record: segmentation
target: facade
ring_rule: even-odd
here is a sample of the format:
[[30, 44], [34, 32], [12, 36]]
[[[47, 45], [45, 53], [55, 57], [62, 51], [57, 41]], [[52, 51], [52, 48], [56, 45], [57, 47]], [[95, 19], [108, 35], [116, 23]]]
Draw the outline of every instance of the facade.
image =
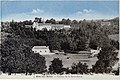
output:
[[63, 28], [67, 30], [70, 28], [70, 25], [57, 24], [46, 23], [42, 23], [34, 22], [33, 24], [33, 28], [36, 28], [38, 30], [43, 30], [41, 29], [45, 28], [48, 30], [52, 30], [50, 29], [54, 30], [57, 29], [58, 30], [63, 29]]
[[41, 55], [47, 55], [54, 54], [50, 52], [49, 47], [50, 46], [34, 46], [32, 49], [33, 52], [35, 53], [39, 53]]
[[51, 28], [50, 24], [51, 25], [50, 23], [45, 23], [47, 24], [43, 23], [34, 22], [33, 24], [33, 28], [36, 28], [38, 30], [42, 30], [43, 28], [47, 28], [45, 29], [50, 30]]
[[97, 46], [97, 50], [92, 49], [89, 51], [93, 54], [91, 56], [97, 55], [99, 52], [100, 54], [100, 52], [102, 49], [98, 47]]
[[59, 30], [64, 28], [64, 25], [56, 24], [55, 25], [51, 25], [51, 29], [54, 30], [56, 29]]

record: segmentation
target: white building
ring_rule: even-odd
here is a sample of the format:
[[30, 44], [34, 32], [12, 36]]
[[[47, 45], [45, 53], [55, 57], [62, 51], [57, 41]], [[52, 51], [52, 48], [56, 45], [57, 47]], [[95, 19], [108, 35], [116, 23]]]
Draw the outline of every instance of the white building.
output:
[[41, 29], [46, 28], [48, 30], [52, 29], [53, 30], [57, 29], [58, 30], [63, 29], [63, 28], [68, 30], [70, 27], [70, 25], [57, 24], [46, 23], [42, 23], [34, 22], [33, 24], [33, 28], [36, 28], [38, 30], [43, 30]]
[[50, 24], [51, 25], [50, 23], [42, 23], [34, 22], [33, 24], [33, 28], [36, 28], [38, 30], [43, 30], [41, 29], [46, 28], [48, 30], [52, 29], [51, 28]]
[[35, 53], [39, 53], [41, 55], [50, 55], [55, 53], [51, 53], [49, 49], [49, 46], [34, 46], [32, 49], [33, 52]]
[[92, 49], [89, 51], [93, 54], [91, 56], [97, 55], [99, 52], [100, 54], [101, 48], [97, 47], [97, 50]]

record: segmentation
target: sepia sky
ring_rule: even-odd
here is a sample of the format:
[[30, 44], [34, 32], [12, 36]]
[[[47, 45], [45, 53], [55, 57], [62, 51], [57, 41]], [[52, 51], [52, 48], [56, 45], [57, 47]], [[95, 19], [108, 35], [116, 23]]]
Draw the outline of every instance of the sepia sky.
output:
[[75, 20], [88, 19], [108, 19], [116, 17], [119, 15], [118, 3], [120, 2], [116, 1], [2, 1], [1, 4], [1, 8], [2, 14], [1, 19], [9, 21], [13, 19], [19, 21], [32, 19], [32, 20], [36, 17], [41, 17], [45, 19], [56, 18], [54, 19], [61, 20], [62, 18], [77, 19]]

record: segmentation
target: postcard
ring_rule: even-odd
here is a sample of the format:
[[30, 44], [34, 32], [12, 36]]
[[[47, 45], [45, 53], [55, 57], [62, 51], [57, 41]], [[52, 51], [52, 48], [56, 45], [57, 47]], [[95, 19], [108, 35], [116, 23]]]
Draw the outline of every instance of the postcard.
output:
[[86, 80], [94, 80], [99, 79], [104, 80], [109, 79], [116, 80], [120, 79], [120, 67], [119, 38], [119, 0], [61, 0], [22, 0], [2, 0], [0, 3], [1, 9], [1, 13], [0, 44], [0, 79], [40, 79], [45, 80], [43, 79], [49, 80], [47, 79], [55, 80], [53, 79], [61, 80], [65, 79]]

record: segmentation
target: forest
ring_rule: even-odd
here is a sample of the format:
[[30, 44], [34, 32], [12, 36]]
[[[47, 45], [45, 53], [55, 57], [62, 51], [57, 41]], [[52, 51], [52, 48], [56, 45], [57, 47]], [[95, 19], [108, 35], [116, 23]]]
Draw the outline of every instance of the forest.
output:
[[[48, 30], [45, 28], [41, 30], [36, 30], [36, 28], [30, 27], [25, 27], [25, 25], [28, 25], [33, 24], [33, 20], [28, 21], [18, 22], [10, 22], [10, 27], [9, 25], [6, 29], [4, 25], [2, 25], [1, 32], [8, 33], [7, 37], [2, 36], [5, 38], [2, 42], [1, 45], [1, 71], [3, 71], [3, 73], [10, 73], [8, 74], [15, 73], [27, 73], [25, 74], [32, 73], [43, 73], [47, 71], [46, 68], [46, 64], [45, 59], [42, 55], [38, 54], [34, 54], [31, 50], [33, 46], [37, 45], [38, 46], [49, 46], [51, 51], [54, 50], [65, 51], [63, 52], [72, 51], [86, 51], [92, 49], [96, 49], [96, 48], [101, 46], [102, 50], [98, 55], [98, 60], [91, 70], [87, 70], [87, 64], [83, 64], [79, 62], [78, 64], [73, 64], [73, 66], [71, 66], [71, 69], [67, 69], [63, 68], [62, 61], [63, 60], [55, 59], [53, 60], [48, 72], [52, 74], [56, 73], [58, 74], [63, 72], [75, 74], [80, 73], [80, 74], [92, 72], [99, 73], [110, 73], [112, 70], [112, 66], [119, 60], [117, 57], [118, 53], [114, 52], [114, 51], [119, 49], [119, 43], [120, 42], [109, 39], [108, 35], [113, 34], [117, 34], [119, 31], [118, 24], [119, 20], [115, 21], [117, 19], [109, 20], [113, 24], [110, 26], [105, 26], [101, 27], [100, 20], [95, 22], [91, 20], [90, 22], [86, 21], [85, 19], [81, 21], [72, 20], [68, 19], [63, 19], [59, 22], [52, 18], [52, 19], [44, 21], [46, 22], [44, 23], [58, 24], [62, 24], [69, 25], [72, 27], [68, 30], [63, 29], [59, 30]], [[42, 23], [42, 18], [35, 18], [34, 22], [35, 21], [39, 21], [37, 22]], [[58, 70], [56, 65], [60, 65], [59, 69]], [[56, 70], [54, 70], [55, 68], [56, 66]], [[58, 63], [55, 62], [57, 61]]]

